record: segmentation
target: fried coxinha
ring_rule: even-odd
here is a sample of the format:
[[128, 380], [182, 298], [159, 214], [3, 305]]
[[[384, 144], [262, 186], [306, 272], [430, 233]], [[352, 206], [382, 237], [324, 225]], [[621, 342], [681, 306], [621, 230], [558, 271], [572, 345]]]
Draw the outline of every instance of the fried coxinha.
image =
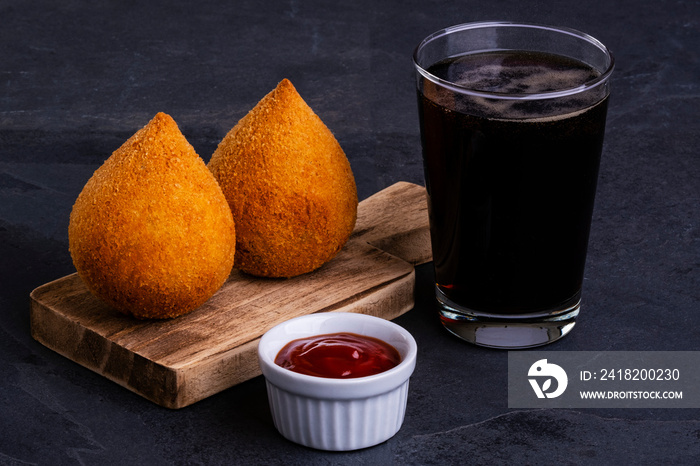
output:
[[289, 80], [284, 79], [226, 134], [213, 155], [208, 165], [220, 185], [229, 204], [236, 224], [237, 236], [235, 267], [253, 275], [267, 277], [292, 277], [315, 270], [335, 256], [347, 241], [355, 226], [358, 202], [355, 182], [348, 159], [333, 134], [302, 98]]
[[232, 128], [220, 143], [207, 167], [168, 114], [160, 113], [116, 150], [90, 178], [74, 204], [69, 223], [69, 248], [78, 274], [93, 294], [121, 312], [139, 318], [168, 318], [183, 315], [201, 306], [221, 287], [234, 266], [249, 274], [262, 277], [292, 277], [313, 271], [334, 257], [346, 243], [355, 226], [358, 202], [355, 182], [348, 159], [332, 133], [301, 97], [289, 80], [285, 79]]
[[204, 304], [221, 286], [231, 273], [235, 252], [235, 226], [229, 207], [219, 186], [204, 162], [187, 141], [171, 117], [159, 112], [146, 126], [137, 132], [110, 156], [88, 181], [74, 204], [69, 223], [69, 245], [72, 258], [78, 273], [92, 293], [123, 313], [140, 318], [162, 318], [175, 317], [189, 312]]

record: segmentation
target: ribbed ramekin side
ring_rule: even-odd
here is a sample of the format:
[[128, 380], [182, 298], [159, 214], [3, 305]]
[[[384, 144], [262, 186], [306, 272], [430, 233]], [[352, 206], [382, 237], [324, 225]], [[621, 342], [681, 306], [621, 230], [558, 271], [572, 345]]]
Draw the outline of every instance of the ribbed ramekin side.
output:
[[267, 387], [269, 401], [275, 426], [284, 437], [295, 442], [309, 447], [326, 450], [341, 451], [353, 450], [372, 446], [387, 440], [397, 433], [403, 423], [408, 393], [408, 380], [395, 389], [376, 396], [352, 400], [334, 400], [309, 398], [288, 392], [268, 382]]

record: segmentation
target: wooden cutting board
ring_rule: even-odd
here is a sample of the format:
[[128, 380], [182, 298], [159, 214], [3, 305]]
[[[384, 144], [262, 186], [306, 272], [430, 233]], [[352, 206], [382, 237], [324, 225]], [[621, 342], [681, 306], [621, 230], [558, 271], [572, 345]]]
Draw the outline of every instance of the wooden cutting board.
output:
[[47, 347], [164, 407], [182, 408], [260, 374], [257, 359], [257, 347], [260, 337], [270, 328], [293, 317], [319, 312], [341, 311], [362, 313], [392, 319], [411, 309], [414, 303], [414, 266], [431, 260], [426, 198], [424, 187], [401, 181], [360, 203], [355, 231], [346, 245], [336, 257], [314, 272], [290, 279], [267, 279], [251, 277], [234, 270], [226, 283], [207, 303], [187, 315], [164, 321], [140, 321], [118, 313], [92, 295], [76, 273], [37, 287], [31, 294], [30, 323], [33, 338]]

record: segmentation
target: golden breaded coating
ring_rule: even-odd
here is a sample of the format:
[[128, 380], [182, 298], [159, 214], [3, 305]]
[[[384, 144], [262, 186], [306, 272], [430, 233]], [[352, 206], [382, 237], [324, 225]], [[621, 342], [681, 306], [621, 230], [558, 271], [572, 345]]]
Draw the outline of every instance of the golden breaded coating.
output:
[[348, 159], [330, 130], [304, 101], [289, 80], [284, 79], [229, 131], [217, 148], [208, 165], [222, 188], [232, 210], [237, 232], [236, 260], [234, 266], [252, 275], [270, 277], [293, 277], [316, 269], [335, 256], [347, 241], [354, 228], [358, 202], [355, 182]]
[[171, 117], [159, 112], [152, 120], [117, 149], [91, 177], [76, 200], [70, 217], [69, 232], [70, 252], [79, 275], [94, 294], [121, 312], [140, 318], [166, 318], [179, 316], [197, 308], [212, 296], [226, 281], [233, 267], [235, 248], [235, 232], [233, 218], [223, 193], [203, 161], [184, 137]]

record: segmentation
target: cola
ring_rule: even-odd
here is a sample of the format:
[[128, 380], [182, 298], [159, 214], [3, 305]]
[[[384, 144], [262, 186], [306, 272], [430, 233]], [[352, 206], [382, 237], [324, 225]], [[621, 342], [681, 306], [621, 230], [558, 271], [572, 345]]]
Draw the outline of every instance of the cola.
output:
[[[422, 76], [418, 94], [426, 189], [428, 194], [431, 236], [437, 290], [458, 307], [496, 315], [539, 314], [579, 301], [582, 282], [607, 112], [607, 94], [577, 92], [566, 95], [566, 90], [596, 79], [600, 73], [587, 64], [567, 57], [542, 52], [499, 51], [465, 55], [439, 62], [426, 70], [442, 84]], [[559, 92], [555, 98], [528, 98], [535, 94]], [[445, 89], [445, 82], [451, 83], [452, 89]]]

